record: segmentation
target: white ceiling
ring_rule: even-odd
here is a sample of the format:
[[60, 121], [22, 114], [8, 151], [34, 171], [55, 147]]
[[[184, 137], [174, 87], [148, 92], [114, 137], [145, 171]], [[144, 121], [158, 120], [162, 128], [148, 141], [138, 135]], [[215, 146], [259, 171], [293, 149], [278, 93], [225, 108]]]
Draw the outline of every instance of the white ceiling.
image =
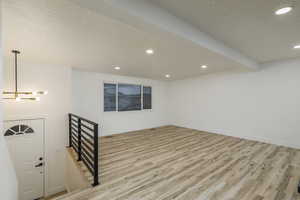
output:
[[[300, 43], [300, 0], [183, 0], [150, 0], [178, 17], [183, 19], [207, 33], [216, 39], [222, 41], [227, 45], [240, 51], [244, 54], [249, 56], [259, 62], [265, 62], [300, 57], [300, 51], [293, 50], [293, 46]], [[288, 4], [293, 2], [295, 7], [292, 12], [286, 15], [278, 16], [274, 15], [274, 11], [282, 5]]]
[[[149, 78], [161, 80], [165, 80], [164, 74], [171, 74], [171, 80], [177, 80], [236, 68], [243, 69], [247, 63], [255, 65], [255, 62], [246, 56], [256, 57], [243, 51], [244, 55], [216, 40], [210, 40], [213, 46], [206, 46], [198, 42], [174, 33], [170, 30], [163, 30], [153, 24], [149, 25], [145, 20], [131, 15], [126, 11], [109, 5], [102, 0], [15, 0], [3, 0], [3, 20], [2, 25], [5, 55], [6, 59], [12, 59], [10, 49], [20, 49], [22, 53], [21, 62], [29, 62], [68, 66], [79, 69], [98, 72]], [[178, 5], [180, 1], [171, 0], [162, 2], [167, 7], [175, 13], [177, 9], [169, 7], [169, 3], [173, 1]], [[155, 49], [155, 54], [151, 56], [144, 54], [147, 48]], [[212, 34], [215, 38], [222, 40], [230, 46], [240, 50], [242, 49]], [[286, 50], [290, 55], [281, 58], [295, 57], [295, 52]], [[199, 67], [204, 64], [209, 65], [209, 69], [203, 70]], [[121, 70], [116, 72], [113, 68], [115, 65], [120, 66]], [[185, 0], [184, 2], [194, 3], [197, 1]], [[209, 38], [204, 35], [201, 39]], [[218, 48], [227, 52], [218, 51]]]

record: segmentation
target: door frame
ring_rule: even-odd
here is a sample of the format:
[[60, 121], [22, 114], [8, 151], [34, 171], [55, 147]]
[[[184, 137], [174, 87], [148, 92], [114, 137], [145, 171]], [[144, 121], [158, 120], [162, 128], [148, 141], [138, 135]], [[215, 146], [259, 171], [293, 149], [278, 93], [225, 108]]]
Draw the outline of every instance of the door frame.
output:
[[43, 145], [42, 152], [44, 160], [44, 166], [43, 183], [43, 197], [46, 197], [47, 192], [46, 187], [48, 175], [48, 164], [46, 154], [46, 126], [46, 115], [22, 115], [24, 116], [18, 115], [11, 115], [9, 116], [4, 116], [3, 123], [7, 122], [33, 120], [42, 120], [43, 124], [43, 129], [42, 133], [43, 137]]

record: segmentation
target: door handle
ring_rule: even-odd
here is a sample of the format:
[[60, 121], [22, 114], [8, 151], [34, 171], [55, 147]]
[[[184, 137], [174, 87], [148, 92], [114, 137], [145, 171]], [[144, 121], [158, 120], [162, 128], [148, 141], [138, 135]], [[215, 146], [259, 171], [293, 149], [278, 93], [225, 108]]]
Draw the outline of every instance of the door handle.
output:
[[40, 163], [34, 166], [37, 168], [38, 167], [42, 167], [43, 165], [43, 163]]

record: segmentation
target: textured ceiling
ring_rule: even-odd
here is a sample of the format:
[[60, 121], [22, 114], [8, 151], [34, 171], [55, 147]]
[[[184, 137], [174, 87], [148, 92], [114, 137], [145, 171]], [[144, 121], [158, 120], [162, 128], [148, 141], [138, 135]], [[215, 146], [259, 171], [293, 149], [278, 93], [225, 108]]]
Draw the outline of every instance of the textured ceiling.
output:
[[[300, 0], [148, 0], [167, 10], [176, 16], [197, 27], [202, 31], [223, 42], [227, 45], [260, 62], [265, 62], [300, 57], [300, 50], [294, 50], [292, 47], [296, 44], [300, 44]], [[274, 11], [282, 5], [291, 2], [295, 2], [295, 8], [290, 14], [279, 16], [274, 15]]]

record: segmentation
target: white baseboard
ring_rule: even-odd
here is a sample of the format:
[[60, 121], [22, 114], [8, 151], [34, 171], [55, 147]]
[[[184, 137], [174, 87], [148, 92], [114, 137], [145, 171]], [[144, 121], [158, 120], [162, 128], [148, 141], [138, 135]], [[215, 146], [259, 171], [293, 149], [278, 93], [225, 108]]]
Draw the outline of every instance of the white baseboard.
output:
[[270, 144], [292, 148], [300, 149], [300, 142], [297, 141], [293, 142], [285, 140], [282, 139], [278, 141], [273, 139], [273, 138], [262, 137], [254, 136], [244, 136], [237, 135], [230, 133], [226, 132], [222, 132], [213, 130], [205, 129], [201, 129], [193, 127], [184, 126], [180, 125], [176, 125], [174, 126], [186, 127], [184, 128], [189, 128], [201, 131], [213, 133], [221, 135], [229, 136], [243, 139], [250, 140], [267, 143]]

